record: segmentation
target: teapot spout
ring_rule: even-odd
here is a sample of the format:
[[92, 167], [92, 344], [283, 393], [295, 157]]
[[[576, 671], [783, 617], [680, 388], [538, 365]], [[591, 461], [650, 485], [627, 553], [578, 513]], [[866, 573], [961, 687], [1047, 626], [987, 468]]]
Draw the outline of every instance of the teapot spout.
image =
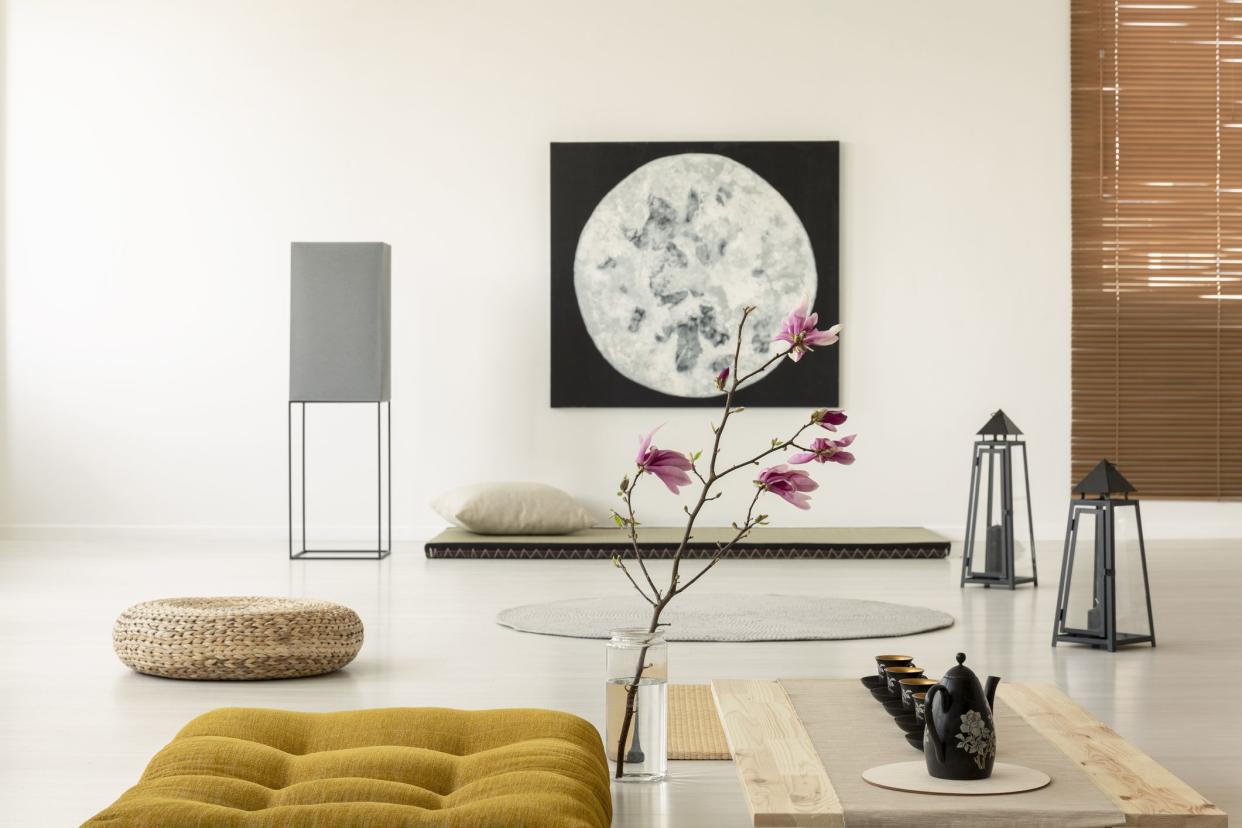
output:
[[989, 676], [986, 683], [985, 690], [986, 699], [990, 709], [994, 709], [994, 699], [996, 690], [998, 685], [1001, 680], [998, 676]]

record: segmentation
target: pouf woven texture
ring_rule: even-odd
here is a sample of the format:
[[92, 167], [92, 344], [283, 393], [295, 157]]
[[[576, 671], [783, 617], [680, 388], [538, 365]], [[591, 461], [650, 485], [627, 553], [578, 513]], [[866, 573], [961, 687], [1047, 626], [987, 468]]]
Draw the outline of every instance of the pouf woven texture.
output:
[[532, 709], [464, 711], [435, 708], [397, 708], [328, 713], [305, 713], [253, 708], [225, 708], [209, 712], [191, 721], [148, 765], [139, 783], [85, 826], [255, 828], [377, 828], [382, 825], [415, 828], [607, 828], [612, 818], [607, 763], [599, 734], [588, 722], [567, 713]]
[[201, 597], [166, 599], [135, 604], [120, 615], [113, 628], [113, 648], [123, 663], [141, 673], [170, 678], [208, 680], [250, 680], [304, 677], [336, 671], [354, 659], [363, 643], [363, 624], [354, 611], [339, 604], [319, 600], [263, 597]]

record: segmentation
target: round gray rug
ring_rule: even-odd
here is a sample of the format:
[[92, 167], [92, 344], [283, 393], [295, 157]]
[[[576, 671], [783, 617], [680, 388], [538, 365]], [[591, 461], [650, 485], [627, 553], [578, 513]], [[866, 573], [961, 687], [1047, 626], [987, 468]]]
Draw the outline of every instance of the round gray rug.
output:
[[[955, 620], [952, 615], [924, 607], [854, 599], [771, 594], [688, 594], [676, 598], [663, 613], [661, 622], [667, 622], [668, 641], [778, 641], [855, 639], [903, 636], [951, 626]], [[649, 625], [651, 608], [637, 595], [574, 599], [508, 608], [497, 614], [497, 623], [518, 631], [567, 637], [608, 639], [613, 628]]]

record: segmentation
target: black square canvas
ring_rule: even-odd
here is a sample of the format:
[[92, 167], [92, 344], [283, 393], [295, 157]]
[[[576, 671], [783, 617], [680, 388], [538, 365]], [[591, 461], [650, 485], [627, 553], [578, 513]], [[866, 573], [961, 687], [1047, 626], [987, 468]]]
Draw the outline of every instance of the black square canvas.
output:
[[[689, 142], [555, 143], [551, 145], [551, 403], [553, 407], [718, 407], [723, 397], [712, 385], [716, 373], [731, 362], [741, 308], [748, 303], [757, 307], [744, 335], [741, 370], [757, 367], [778, 347], [770, 343], [783, 319], [805, 297], [812, 298], [822, 329], [838, 322], [838, 143], [829, 141]], [[835, 407], [839, 404], [837, 345], [811, 353], [796, 365], [785, 359], [761, 379], [740, 389], [735, 402], [747, 406]]]

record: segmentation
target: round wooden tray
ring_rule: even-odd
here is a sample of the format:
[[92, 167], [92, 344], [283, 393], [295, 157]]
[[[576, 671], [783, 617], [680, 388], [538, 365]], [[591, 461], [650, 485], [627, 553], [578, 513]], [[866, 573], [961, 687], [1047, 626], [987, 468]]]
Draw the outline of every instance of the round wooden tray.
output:
[[862, 778], [870, 784], [892, 790], [932, 794], [973, 796], [1017, 793], [1040, 789], [1051, 783], [1050, 777], [1038, 770], [1021, 766], [998, 762], [994, 764], [992, 775], [988, 779], [963, 781], [939, 779], [929, 775], [924, 761], [910, 761], [877, 766], [862, 772]]

